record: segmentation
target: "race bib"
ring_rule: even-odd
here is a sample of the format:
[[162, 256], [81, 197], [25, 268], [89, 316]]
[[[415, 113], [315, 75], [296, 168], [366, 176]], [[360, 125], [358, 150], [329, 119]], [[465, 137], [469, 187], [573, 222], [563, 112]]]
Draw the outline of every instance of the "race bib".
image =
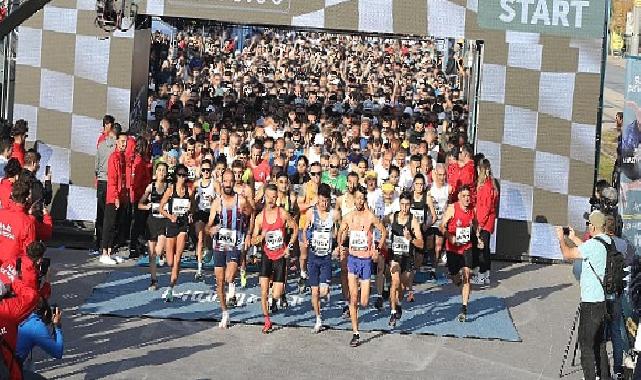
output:
[[277, 250], [283, 247], [284, 243], [284, 239], [283, 234], [281, 230], [273, 230], [275, 231], [270, 231], [266, 233], [265, 238], [265, 242], [267, 250], [273, 251]]
[[405, 254], [410, 252], [410, 241], [403, 236], [401, 236], [395, 235], [392, 244], [392, 249], [394, 253], [396, 253]]
[[172, 204], [172, 214], [178, 216], [183, 216], [187, 214], [189, 210], [190, 206], [190, 199], [174, 198]]
[[366, 231], [351, 231], [350, 236], [349, 245], [352, 250], [359, 251], [363, 251], [368, 249], [368, 237]]
[[410, 209], [410, 213], [412, 214], [414, 218], [416, 218], [420, 225], [424, 223], [424, 216], [425, 214], [423, 210], [420, 210]]
[[225, 228], [221, 228], [218, 232], [218, 241], [221, 246], [226, 247], [232, 247], [236, 245], [236, 241], [237, 237], [236, 233], [237, 231]]
[[298, 184], [293, 184], [292, 187], [293, 192], [298, 195], [300, 192], [300, 188], [301, 190], [302, 185]]
[[439, 203], [435, 203], [434, 206], [437, 220], [441, 220], [443, 213], [443, 208], [442, 208], [437, 204]]
[[470, 240], [471, 231], [471, 227], [457, 227], [456, 230], [455, 240], [456, 244], [462, 245], [467, 244]]
[[189, 167], [187, 168], [188, 172], [188, 179], [193, 180], [196, 178], [196, 168], [194, 167]]
[[330, 232], [314, 231], [312, 237], [312, 245], [317, 252], [321, 252], [326, 253], [330, 251], [331, 243], [331, 236]]
[[202, 210], [210, 210], [211, 206], [211, 202], [212, 196], [208, 194], [202, 194], [199, 201], [199, 208]]
[[[156, 217], [162, 217], [162, 215], [160, 213], [160, 204], [158, 203], [151, 203], [151, 209], [152, 215], [154, 215]], [[168, 205], [166, 202], [164, 206], [164, 211], [168, 212]]]

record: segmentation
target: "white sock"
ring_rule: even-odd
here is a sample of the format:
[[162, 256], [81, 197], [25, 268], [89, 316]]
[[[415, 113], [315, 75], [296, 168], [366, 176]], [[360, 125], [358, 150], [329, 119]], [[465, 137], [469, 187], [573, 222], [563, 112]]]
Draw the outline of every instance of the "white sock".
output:
[[391, 314], [396, 314], [396, 310], [394, 309], [392, 309], [391, 312]]
[[229, 316], [229, 311], [225, 310], [223, 312], [223, 318], [228, 318]]
[[201, 273], [202, 269], [202, 262], [200, 261], [198, 261], [198, 270], [197, 268], [198, 273]]
[[229, 298], [233, 298], [235, 295], [235, 283], [233, 282], [228, 284], [228, 296]]
[[322, 319], [321, 315], [317, 315], [316, 318], [316, 322], [317, 324], [321, 324], [322, 323]]
[[307, 278], [307, 272], [305, 271], [301, 271], [301, 277], [305, 279]]

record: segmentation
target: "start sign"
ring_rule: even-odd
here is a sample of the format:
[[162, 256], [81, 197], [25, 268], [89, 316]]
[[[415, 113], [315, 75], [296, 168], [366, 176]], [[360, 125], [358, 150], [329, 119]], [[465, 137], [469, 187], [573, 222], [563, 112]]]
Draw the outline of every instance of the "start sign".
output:
[[605, 0], [479, 0], [478, 13], [478, 22], [481, 28], [510, 30], [567, 36], [578, 38], [602, 38], [604, 31], [604, 22]]

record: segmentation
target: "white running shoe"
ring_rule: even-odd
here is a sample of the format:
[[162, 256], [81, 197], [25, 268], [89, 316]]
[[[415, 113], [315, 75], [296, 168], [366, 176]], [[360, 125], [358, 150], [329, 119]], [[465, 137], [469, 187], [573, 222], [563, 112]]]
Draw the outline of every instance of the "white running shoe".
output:
[[229, 315], [227, 311], [226, 310], [223, 314], [221, 321], [219, 323], [219, 328], [223, 329], [227, 329], [228, 327], [229, 319]]
[[470, 284], [479, 285], [484, 285], [485, 283], [485, 278], [483, 274], [475, 274], [470, 281], [472, 283]]
[[322, 320], [319, 318], [317, 318], [316, 321], [315, 326], [314, 324], [313, 332], [317, 334], [321, 332], [322, 328]]
[[119, 264], [123, 263], [125, 261], [121, 256], [117, 255], [113, 255], [113, 259]]
[[165, 265], [165, 261], [163, 257], [159, 258], [158, 264], [160, 267], [164, 267]]
[[441, 259], [440, 261], [442, 265], [446, 265], [447, 263], [447, 256], [446, 254], [442, 254]]
[[486, 271], [484, 274], [484, 284], [488, 286], [491, 285], [490, 276], [490, 271]]
[[101, 264], [110, 265], [116, 265], [117, 263], [118, 262], [109, 256], [105, 255], [101, 255], [99, 259], [99, 261]]
[[101, 254], [101, 250], [91, 250], [90, 249], [89, 254], [93, 256], [97, 256]]

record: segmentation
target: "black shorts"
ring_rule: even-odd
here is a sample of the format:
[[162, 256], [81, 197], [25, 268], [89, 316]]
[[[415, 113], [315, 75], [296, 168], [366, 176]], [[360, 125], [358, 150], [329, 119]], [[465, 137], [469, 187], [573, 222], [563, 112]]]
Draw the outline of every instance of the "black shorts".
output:
[[412, 255], [394, 255], [391, 260], [394, 263], [398, 263], [400, 267], [401, 273], [411, 272], [414, 268], [414, 256]]
[[469, 249], [462, 254], [460, 254], [448, 251], [447, 254], [447, 262], [448, 270], [450, 275], [457, 275], [462, 268], [468, 268], [472, 269], [474, 267], [473, 263], [474, 259], [473, 250]]
[[285, 283], [286, 275], [286, 270], [287, 260], [283, 257], [279, 259], [275, 260], [271, 260], [264, 254], [261, 260], [260, 277], [271, 277], [272, 281], [276, 283]]
[[425, 234], [425, 236], [440, 236], [442, 237], [443, 235], [439, 228], [433, 226], [428, 228]]
[[181, 233], [189, 233], [189, 225], [186, 220], [179, 219], [176, 223], [170, 222], [172, 221], [167, 221], [166, 226], [166, 238], [175, 238]]
[[163, 217], [161, 218], [155, 217], [150, 215], [147, 220], [147, 236], [149, 241], [153, 242], [157, 242], [159, 236], [165, 236], [166, 234], [167, 219]]
[[209, 210], [198, 210], [195, 215], [194, 221], [197, 222], [202, 222], [206, 224], [209, 220], [210, 214]]

